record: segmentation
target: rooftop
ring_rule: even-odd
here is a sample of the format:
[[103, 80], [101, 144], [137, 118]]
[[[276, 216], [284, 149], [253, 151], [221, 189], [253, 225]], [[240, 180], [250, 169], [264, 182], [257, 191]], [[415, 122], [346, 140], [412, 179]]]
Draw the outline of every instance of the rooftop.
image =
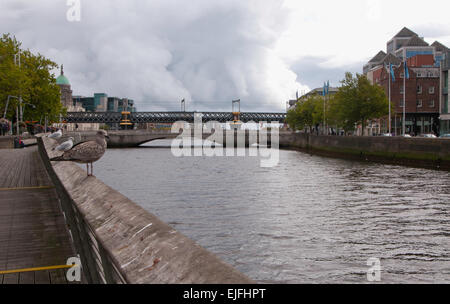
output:
[[419, 36], [417, 34], [406, 27], [404, 27], [398, 34], [393, 37], [396, 38], [406, 38], [415, 36]]
[[394, 65], [398, 65], [403, 61], [400, 58], [391, 53], [384, 57], [382, 61], [384, 64], [388, 64], [390, 63]]
[[410, 40], [409, 39], [405, 46], [429, 46], [429, 44], [422, 39], [417, 36], [413, 36]]
[[384, 51], [380, 51], [379, 53], [372, 58], [369, 62], [370, 63], [376, 63], [381, 62], [386, 55], [387, 55]]
[[447, 52], [449, 50], [446, 46], [441, 43], [437, 41], [436, 41], [430, 46], [434, 46], [436, 50], [436, 51], [441, 52]]

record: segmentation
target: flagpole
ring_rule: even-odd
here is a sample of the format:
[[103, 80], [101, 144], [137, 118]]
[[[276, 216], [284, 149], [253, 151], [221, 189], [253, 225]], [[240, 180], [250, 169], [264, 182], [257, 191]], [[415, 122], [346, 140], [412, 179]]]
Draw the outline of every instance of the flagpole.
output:
[[404, 63], [404, 68], [403, 87], [403, 112], [402, 133], [404, 137], [406, 133], [406, 95], [406, 70], [406, 60]]
[[328, 100], [329, 90], [329, 81], [326, 82], [328, 83], [324, 83], [323, 93], [324, 103], [324, 115], [323, 120], [324, 118], [323, 125], [323, 134], [328, 136], [329, 134], [328, 126], [326, 120], [326, 104]]
[[391, 72], [392, 66], [390, 62], [389, 65], [389, 97], [389, 122], [388, 127], [389, 125], [389, 132], [387, 133], [391, 134], [392, 130], [391, 132]]
[[325, 135], [325, 119], [326, 121], [325, 106], [326, 90], [325, 86], [327, 85], [324, 82], [323, 93], [323, 98], [324, 102], [323, 103], [323, 110], [324, 108], [323, 115], [323, 135]]
[[[327, 86], [327, 96], [326, 105], [328, 104], [329, 100], [329, 91], [328, 93], [329, 88]], [[329, 130], [327, 120], [326, 122], [326, 134], [328, 137], [329, 133]], [[325, 106], [325, 110], [326, 112], [326, 108]]]

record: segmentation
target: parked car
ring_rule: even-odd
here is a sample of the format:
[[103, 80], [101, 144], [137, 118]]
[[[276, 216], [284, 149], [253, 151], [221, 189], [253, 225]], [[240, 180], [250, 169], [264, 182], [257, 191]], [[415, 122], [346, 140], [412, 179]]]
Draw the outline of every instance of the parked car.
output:
[[385, 133], [387, 134], [382, 134], [383, 137], [393, 137], [393, 134], [389, 133]]
[[422, 134], [417, 137], [426, 138], [437, 138], [437, 136], [433, 134]]
[[412, 136], [408, 134], [404, 134], [406, 135], [402, 135], [402, 137], [408, 138], [412, 138]]
[[445, 138], [450, 139], [450, 134], [444, 134], [439, 137], [441, 138]]

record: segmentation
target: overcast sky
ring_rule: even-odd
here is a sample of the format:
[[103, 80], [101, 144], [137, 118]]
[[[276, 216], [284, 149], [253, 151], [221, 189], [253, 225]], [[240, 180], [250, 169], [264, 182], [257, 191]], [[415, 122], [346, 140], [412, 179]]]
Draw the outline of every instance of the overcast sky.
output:
[[450, 47], [450, 6], [447, 1], [437, 0], [420, 1], [416, 0], [345, 0], [341, 1], [255, 0], [81, 0], [81, 18], [79, 22], [69, 22], [67, 18], [68, 0], [0, 0], [0, 32], [15, 34], [25, 47], [42, 54], [65, 66], [65, 75], [69, 78], [75, 95], [92, 96], [94, 92], [104, 92], [111, 96], [128, 97], [136, 101], [138, 110], [179, 110], [179, 101], [184, 97], [187, 101], [187, 110], [231, 111], [231, 100], [241, 98], [243, 111], [285, 111], [285, 101], [295, 96], [297, 90], [301, 92], [320, 86], [328, 79], [336, 87], [346, 71], [361, 72], [363, 64], [381, 50], [385, 50], [387, 41], [405, 26], [415, 31], [431, 44], [436, 39]]

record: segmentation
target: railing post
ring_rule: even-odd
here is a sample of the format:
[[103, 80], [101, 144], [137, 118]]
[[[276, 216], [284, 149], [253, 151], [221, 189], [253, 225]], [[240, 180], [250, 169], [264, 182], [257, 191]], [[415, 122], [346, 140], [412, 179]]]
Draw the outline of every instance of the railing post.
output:
[[98, 271], [99, 270], [97, 266], [94, 258], [93, 255], [90, 237], [87, 230], [85, 226], [86, 224], [82, 218], [78, 216], [78, 226], [80, 230], [81, 242], [82, 240], [81, 245], [87, 257], [86, 261], [87, 259], [88, 266], [91, 271], [90, 270], [90, 274], [92, 281], [92, 283], [97, 284], [98, 284], [102, 283], [99, 276]]
[[101, 244], [98, 244], [98, 246], [99, 254], [101, 258], [101, 262], [105, 277], [106, 283], [109, 284], [114, 284], [116, 283], [113, 277], [111, 269], [111, 265], [106, 252]]

